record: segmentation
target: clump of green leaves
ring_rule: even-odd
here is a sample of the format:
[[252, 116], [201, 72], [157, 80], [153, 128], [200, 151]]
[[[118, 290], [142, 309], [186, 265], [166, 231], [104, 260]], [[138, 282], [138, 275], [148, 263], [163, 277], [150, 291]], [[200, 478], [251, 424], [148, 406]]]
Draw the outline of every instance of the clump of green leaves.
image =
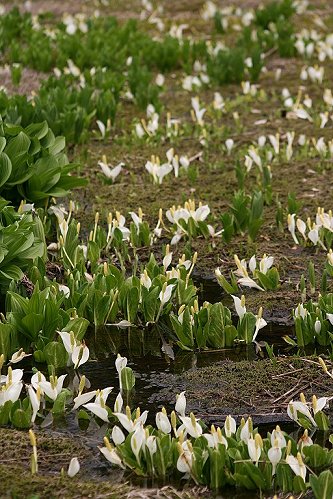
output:
[[295, 10], [292, 0], [284, 0], [280, 1], [274, 1], [270, 2], [266, 5], [260, 8], [255, 10], [255, 23], [263, 29], [267, 29], [271, 23], [276, 23], [278, 20], [283, 19], [285, 20], [290, 18], [294, 14]]
[[61, 197], [67, 195], [72, 188], [86, 184], [85, 180], [69, 175], [75, 167], [70, 164], [66, 155], [63, 151], [65, 146], [65, 139], [61, 137], [56, 137], [45, 121], [40, 123], [32, 123], [24, 128], [18, 124], [13, 124], [6, 120], [6, 122], [0, 121], [0, 194], [17, 205], [23, 199], [38, 205], [47, 203], [50, 197]]
[[290, 337], [285, 337], [286, 341], [294, 346], [303, 347], [310, 345], [317, 345], [324, 346], [331, 345], [333, 341], [333, 293], [327, 293], [329, 294], [320, 295], [318, 301], [310, 300], [303, 304], [299, 304], [295, 309], [293, 313], [295, 326], [296, 341]]
[[57, 286], [49, 286], [41, 291], [37, 282], [30, 298], [22, 296], [14, 291], [8, 291], [6, 299], [6, 312], [5, 317], [0, 325], [0, 354], [3, 353], [7, 357], [21, 348], [26, 352], [33, 351], [35, 359], [40, 362], [46, 362], [57, 367], [66, 365], [68, 356], [57, 331], [73, 331], [77, 340], [82, 340], [89, 323], [85, 318], [71, 318], [71, 311], [65, 311], [62, 306], [66, 295], [59, 290]]
[[234, 255], [235, 262], [237, 267], [235, 271], [230, 271], [230, 282], [224, 277], [219, 268], [215, 270], [216, 277], [219, 283], [226, 293], [230, 294], [238, 292], [238, 285], [249, 287], [263, 291], [266, 290], [276, 290], [279, 286], [279, 273], [276, 267], [273, 265], [274, 261], [274, 257], [268, 256], [265, 253], [262, 258], [257, 262], [256, 256], [254, 254], [247, 263], [245, 259], [239, 260], [238, 256]]
[[182, 305], [178, 311], [177, 315], [173, 313], [170, 316], [173, 329], [178, 339], [178, 343], [180, 347], [186, 350], [197, 348], [223, 348], [233, 346], [235, 341], [243, 342], [248, 344], [254, 341], [260, 329], [264, 327], [266, 323], [262, 317], [262, 309], [260, 309], [257, 316], [246, 310], [244, 296], [240, 299], [235, 296], [233, 297], [238, 317], [238, 322], [236, 326], [233, 323], [230, 310], [220, 302], [212, 304], [206, 301], [200, 308], [196, 299], [192, 305]]
[[243, 235], [247, 232], [251, 240], [254, 242], [263, 223], [263, 210], [264, 202], [262, 193], [260, 191], [256, 191], [251, 195], [245, 194], [244, 190], [240, 190], [235, 193], [230, 207], [230, 211], [221, 215], [221, 219], [223, 227], [222, 237], [226, 244], [230, 242], [234, 234], [239, 233]]
[[45, 258], [46, 250], [44, 230], [43, 224], [37, 214], [33, 213], [26, 213], [20, 214], [15, 211], [13, 207], [7, 206], [7, 202], [0, 198], [0, 288], [3, 293], [8, 287], [12, 280], [18, 282], [23, 278], [24, 272], [29, 270], [38, 257]]

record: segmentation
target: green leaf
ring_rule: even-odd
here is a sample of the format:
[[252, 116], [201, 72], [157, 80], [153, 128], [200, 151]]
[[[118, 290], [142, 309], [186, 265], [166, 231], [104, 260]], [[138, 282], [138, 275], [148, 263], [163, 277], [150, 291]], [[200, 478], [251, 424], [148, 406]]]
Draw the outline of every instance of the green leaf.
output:
[[314, 445], [304, 447], [303, 452], [307, 459], [306, 463], [312, 468], [320, 468], [329, 465], [331, 460], [331, 457], [327, 449], [324, 448], [317, 444], [312, 444]]
[[274, 282], [272, 282], [268, 275], [267, 273], [267, 275], [257, 270], [256, 273], [256, 275], [259, 280], [261, 286], [266, 290], [270, 290], [274, 289]]
[[27, 314], [28, 312], [29, 301], [28, 299], [23, 297], [16, 293], [9, 291], [7, 294], [7, 298], [9, 299], [8, 306], [11, 310], [11, 312], [21, 315]]
[[110, 307], [111, 303], [111, 299], [112, 299], [110, 295], [103, 295], [105, 296], [101, 296], [97, 303], [95, 301], [94, 312], [94, 322], [95, 326], [99, 326], [105, 324], [107, 320]]
[[24, 274], [22, 270], [16, 265], [11, 264], [6, 266], [2, 269], [0, 271], [0, 275], [6, 279], [13, 280], [17, 282], [21, 280], [22, 279]]
[[66, 389], [62, 389], [62, 390], [59, 394], [54, 402], [52, 410], [53, 415], [54, 414], [63, 414], [65, 411], [66, 404], [66, 400], [71, 396], [71, 392], [70, 391]]
[[209, 449], [210, 463], [210, 487], [216, 490], [221, 489], [223, 485], [225, 485], [226, 478], [225, 477], [225, 472], [226, 450], [224, 445], [220, 444], [217, 449]]
[[137, 287], [131, 287], [129, 291], [127, 297], [127, 317], [126, 317], [129, 322], [133, 323], [135, 322], [139, 304], [139, 291]]
[[15, 329], [13, 325], [9, 324], [0, 323], [0, 355], [4, 354], [5, 361], [9, 356], [10, 352], [11, 336], [15, 331]]
[[30, 145], [31, 142], [28, 136], [22, 131], [17, 134], [17, 136], [9, 140], [5, 149], [4, 150], [11, 160], [13, 168], [13, 178], [14, 182], [20, 181], [19, 174], [22, 170], [17, 168], [25, 162]]
[[297, 341], [296, 343], [293, 339], [286, 335], [287, 336], [283, 336], [283, 340], [287, 343], [294, 347], [297, 346]]
[[250, 312], [246, 312], [242, 318], [239, 322], [237, 329], [239, 338], [245, 341], [246, 345], [252, 342], [253, 336], [255, 329], [256, 321], [256, 317]]
[[42, 314], [30, 313], [23, 317], [21, 321], [25, 331], [33, 341], [37, 341], [38, 333], [42, 330], [44, 321], [44, 317]]
[[54, 143], [50, 146], [48, 148], [50, 154], [55, 155], [59, 153], [64, 149], [66, 144], [65, 137], [61, 136], [57, 136], [59, 137], [56, 137]]
[[236, 327], [233, 325], [229, 325], [225, 327], [225, 346], [228, 347], [232, 347], [234, 343], [234, 340], [237, 338], [238, 334]]
[[247, 476], [249, 476], [252, 481], [258, 489], [263, 490], [265, 490], [267, 487], [263, 474], [259, 468], [252, 463], [247, 462], [245, 463], [244, 464], [244, 470]]
[[29, 411], [25, 411], [22, 409], [16, 409], [12, 415], [11, 413], [11, 421], [14, 427], [21, 429], [25, 429], [30, 428], [31, 424], [31, 412]]
[[11, 400], [7, 400], [4, 405], [0, 407], [0, 426], [4, 426], [8, 424], [10, 418], [10, 414], [11, 410], [13, 404]]
[[11, 174], [12, 170], [12, 165], [11, 161], [8, 156], [8, 155], [1, 151], [0, 156], [0, 187], [4, 185], [9, 178]]
[[292, 490], [296, 493], [298, 494], [302, 492], [305, 492], [307, 487], [302, 477], [300, 476], [295, 476], [293, 479], [293, 486]]
[[174, 330], [178, 338], [183, 346], [189, 348], [194, 348], [193, 328], [191, 323], [191, 319], [189, 310], [188, 306], [184, 309], [182, 325], [180, 324], [177, 317], [173, 315], [170, 316]]
[[30, 136], [31, 137], [35, 137], [39, 140], [46, 136], [48, 132], [49, 128], [47, 122], [48, 121], [44, 121], [40, 123], [33, 123], [26, 127], [25, 130], [26, 134]]
[[135, 385], [135, 377], [133, 372], [131, 368], [127, 367], [124, 367], [121, 371], [120, 376], [122, 389], [128, 391], [132, 389]]
[[44, 363], [45, 361], [45, 357], [42, 351], [40, 350], [35, 350], [34, 354], [33, 355], [35, 361], [40, 363]]
[[310, 485], [314, 494], [316, 499], [332, 499], [333, 495], [333, 473], [329, 470], [324, 470], [318, 477], [314, 475], [310, 475]]
[[45, 357], [45, 361], [46, 361], [48, 365], [53, 365], [55, 368], [64, 367], [67, 365], [68, 355], [62, 343], [53, 341], [53, 342], [48, 343], [45, 347], [43, 352]]
[[87, 411], [86, 411], [82, 409], [78, 411], [77, 415], [78, 419], [85, 420], [89, 420], [91, 419]]
[[210, 345], [215, 348], [221, 348], [225, 347], [225, 331], [224, 331], [226, 323], [226, 312], [225, 308], [222, 303], [215, 303], [210, 307], [209, 314], [208, 339]]
[[6, 145], [6, 141], [5, 137], [0, 136], [0, 153], [2, 153]]
[[80, 341], [83, 339], [87, 329], [89, 325], [89, 321], [85, 318], [79, 317], [80, 318], [71, 319], [62, 330], [68, 332], [73, 331], [76, 339]]
[[217, 276], [217, 279], [219, 284], [227, 294], [233, 294], [238, 293], [238, 287], [236, 283], [236, 286], [234, 286], [227, 281], [225, 277], [224, 277], [222, 273], [221, 275]]
[[158, 287], [155, 287], [149, 291], [142, 301], [143, 301], [142, 305], [144, 313], [145, 320], [146, 322], [150, 322], [154, 321], [157, 313], [158, 305], [158, 296], [160, 291]]
[[282, 491], [285, 492], [289, 492], [293, 490], [293, 473], [289, 466], [285, 465], [279, 465], [278, 463], [276, 470], [276, 476], [277, 484]]
[[326, 431], [330, 429], [330, 422], [328, 418], [322, 411], [318, 411], [315, 415], [314, 418], [318, 426], [319, 430]]
[[93, 241], [89, 241], [88, 243], [87, 258], [91, 263], [93, 265], [97, 263], [100, 257], [100, 249], [97, 243]]

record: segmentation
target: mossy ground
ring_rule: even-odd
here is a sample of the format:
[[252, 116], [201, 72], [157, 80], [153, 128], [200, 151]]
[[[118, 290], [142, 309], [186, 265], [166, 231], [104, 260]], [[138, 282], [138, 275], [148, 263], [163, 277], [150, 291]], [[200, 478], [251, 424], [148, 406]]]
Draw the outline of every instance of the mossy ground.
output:
[[180, 375], [163, 375], [160, 380], [161, 386], [166, 387], [151, 398], [157, 402], [170, 401], [174, 400], [174, 393], [185, 389], [188, 405], [188, 410], [192, 410], [205, 421], [209, 421], [213, 423], [221, 423], [228, 414], [238, 417], [251, 415], [257, 423], [288, 421], [286, 410], [289, 401], [299, 399], [299, 394], [303, 392], [309, 400], [315, 392], [318, 397], [333, 395], [333, 384], [331, 378], [324, 374], [315, 358], [289, 357], [278, 357], [272, 361], [268, 359], [255, 361], [244, 360], [237, 362], [229, 360], [218, 362], [213, 365], [190, 370]]
[[[112, 499], [133, 498], [143, 498], [190, 499], [210, 497], [208, 491], [203, 488], [187, 488], [182, 492], [171, 486], [146, 489], [143, 483], [141, 488], [130, 484], [118, 469], [112, 468], [99, 459], [98, 449], [90, 449], [73, 438], [59, 434], [37, 432], [38, 466], [38, 474], [32, 476], [30, 470], [31, 447], [28, 432], [5, 429], [1, 428], [0, 433], [1, 454], [0, 459], [0, 497], [25, 498], [70, 498], [89, 497], [94, 498], [103, 497]], [[80, 473], [71, 479], [67, 475], [67, 470], [70, 459], [74, 456], [78, 457], [81, 465]], [[61, 468], [66, 471], [61, 475]]]

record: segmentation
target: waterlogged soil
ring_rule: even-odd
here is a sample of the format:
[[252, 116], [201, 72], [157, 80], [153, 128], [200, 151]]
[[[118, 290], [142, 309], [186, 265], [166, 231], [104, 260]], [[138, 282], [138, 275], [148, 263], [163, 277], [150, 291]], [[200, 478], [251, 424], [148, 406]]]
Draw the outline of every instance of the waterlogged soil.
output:
[[[92, 356], [95, 360], [84, 366], [84, 372], [93, 388], [110, 385], [116, 387], [110, 396], [109, 403], [111, 407], [117, 394], [118, 381], [113, 367], [117, 352], [128, 357], [129, 363], [136, 376], [135, 388], [129, 400], [131, 407], [139, 406], [149, 410], [149, 421], [153, 424], [156, 411], [165, 405], [169, 413], [174, 407], [177, 392], [186, 391], [187, 405], [187, 412], [192, 411], [206, 423], [223, 424], [225, 417], [230, 413], [239, 420], [243, 417], [252, 416], [256, 424], [277, 423], [291, 423], [287, 413], [288, 401], [297, 400], [302, 392], [309, 401], [314, 393], [318, 396], [333, 396], [333, 383], [331, 378], [323, 373], [317, 357], [295, 355], [283, 342], [275, 342], [273, 359], [267, 358], [264, 346], [260, 349], [254, 345], [198, 352], [190, 352], [178, 350], [165, 340], [164, 331], [156, 328], [145, 332], [135, 329], [117, 331], [112, 327], [87, 336]], [[331, 370], [331, 362], [327, 360], [328, 366]]]
[[[241, 417], [252, 416], [255, 424], [270, 428], [278, 423], [298, 437], [297, 427], [286, 417], [286, 407], [289, 400], [298, 398], [301, 391], [308, 399], [313, 394], [331, 396], [333, 389], [332, 380], [323, 374], [315, 358], [280, 357], [272, 361], [258, 357], [253, 348], [197, 353], [179, 352], [173, 362], [157, 348], [158, 340], [143, 342], [139, 335], [123, 333], [128, 338], [113, 336], [114, 345], [107, 344], [106, 335], [102, 336], [105, 349], [91, 351], [96, 361], [90, 361], [81, 371], [86, 374], [92, 389], [108, 386], [116, 386], [107, 403], [112, 407], [117, 391], [117, 378], [114, 367], [116, 355], [109, 352], [113, 350], [126, 354], [136, 377], [136, 387], [130, 398], [126, 402], [149, 410], [148, 422], [153, 423], [155, 411], [164, 406], [170, 411], [174, 408], [175, 394], [185, 389], [187, 400], [187, 412], [192, 411], [207, 424], [223, 424], [226, 415], [231, 414], [239, 421]], [[0, 428], [0, 440], [2, 451], [0, 457], [0, 497], [53, 497], [168, 498], [197, 498], [216, 497], [204, 488], [171, 486], [144, 480], [109, 465], [98, 451], [106, 431], [106, 425], [99, 426], [94, 420], [88, 426], [81, 422], [72, 413], [64, 418], [55, 418], [48, 428], [36, 429], [38, 456], [38, 475], [31, 476], [30, 468], [31, 448], [28, 432]], [[67, 468], [72, 457], [78, 457], [81, 467], [79, 474], [71, 480], [67, 475]], [[258, 498], [257, 494], [227, 491], [220, 498], [234, 497], [238, 499]], [[332, 410], [326, 412], [332, 417]]]
[[205, 367], [191, 369], [180, 375], [164, 375], [159, 378], [160, 386], [165, 386], [149, 400], [159, 402], [174, 400], [174, 393], [185, 390], [188, 404], [188, 410], [192, 410], [205, 421], [214, 424], [222, 424], [227, 415], [231, 414], [239, 418], [251, 415], [256, 423], [290, 422], [286, 412], [287, 406], [289, 401], [298, 399], [301, 392], [310, 400], [314, 393], [318, 396], [329, 396], [333, 394], [333, 384], [330, 377], [323, 375], [321, 368], [315, 360], [307, 358], [285, 358], [279, 357], [274, 360], [242, 361], [236, 362], [229, 360]]

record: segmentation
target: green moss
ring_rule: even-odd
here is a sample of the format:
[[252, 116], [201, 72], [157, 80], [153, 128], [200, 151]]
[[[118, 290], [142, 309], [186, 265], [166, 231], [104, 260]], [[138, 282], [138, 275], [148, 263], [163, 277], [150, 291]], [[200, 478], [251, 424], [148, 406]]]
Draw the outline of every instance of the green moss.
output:
[[[186, 390], [188, 410], [192, 410], [206, 421], [216, 422], [222, 420], [228, 414], [239, 416], [252, 415], [259, 422], [266, 422], [278, 420], [284, 421], [288, 420], [286, 412], [288, 402], [292, 399], [297, 399], [302, 391], [309, 400], [315, 393], [318, 397], [325, 396], [332, 391], [332, 380], [323, 374], [321, 367], [316, 362], [316, 358], [286, 357], [278, 357], [275, 364], [269, 360], [249, 361], [245, 360], [236, 362], [229, 360], [193, 370], [188, 371], [181, 375], [163, 375], [163, 386], [168, 386], [159, 392], [154, 399], [162, 403], [167, 399], [173, 402], [177, 391]], [[233, 361], [237, 356], [237, 350], [231, 354]]]
[[[182, 491], [177, 490], [170, 486], [166, 486], [161, 489], [141, 489], [139, 485], [130, 485], [122, 471], [112, 467], [100, 457], [97, 448], [88, 448], [80, 442], [82, 438], [66, 437], [58, 433], [36, 433], [37, 441], [38, 465], [38, 475], [31, 476], [30, 469], [31, 446], [28, 433], [1, 428], [0, 433], [1, 452], [0, 457], [0, 497], [27, 498], [65, 498], [82, 497], [120, 499], [128, 497], [141, 497], [152, 498], [156, 497], [167, 498], [195, 499], [197, 497], [210, 497], [205, 488], [186, 488]], [[71, 479], [67, 476], [67, 470], [70, 460], [75, 456], [79, 458], [81, 468], [79, 474]], [[66, 471], [61, 476], [61, 467]]]
[[0, 465], [0, 493], [8, 497], [25, 498], [39, 497], [40, 498], [61, 497], [65, 498], [76, 497], [97, 497], [101, 495], [114, 499], [119, 498], [126, 497], [131, 489], [128, 485], [123, 484], [101, 483], [97, 483], [93, 481], [81, 481], [76, 478], [72, 479], [59, 477], [45, 476], [38, 475], [34, 476], [17, 466], [13, 467]]

